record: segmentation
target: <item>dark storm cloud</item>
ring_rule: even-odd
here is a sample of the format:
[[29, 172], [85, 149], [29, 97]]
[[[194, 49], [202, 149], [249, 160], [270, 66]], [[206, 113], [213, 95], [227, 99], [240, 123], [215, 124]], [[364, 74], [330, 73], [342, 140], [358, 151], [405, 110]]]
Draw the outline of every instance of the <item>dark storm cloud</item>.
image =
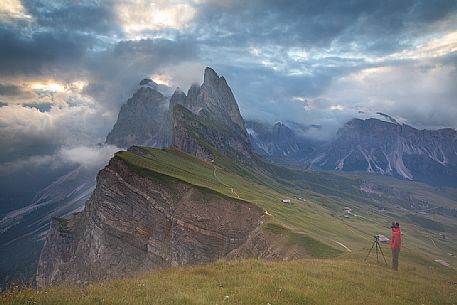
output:
[[[374, 116], [376, 111], [387, 111], [418, 127], [435, 128], [445, 125], [457, 127], [445, 113], [455, 114], [455, 92], [446, 85], [448, 81], [457, 81], [452, 73], [444, 69], [436, 69], [436, 65], [445, 65], [451, 70], [457, 68], [452, 54], [437, 56], [430, 65], [421, 64], [431, 59], [413, 58], [421, 54], [401, 55], [401, 51], [415, 49], [421, 39], [439, 39], [440, 34], [457, 30], [457, 23], [452, 18], [457, 15], [457, 1], [312, 1], [241, 1], [234, 0], [204, 3], [198, 12], [196, 33], [212, 55], [205, 57], [223, 74], [227, 74], [244, 115], [250, 118], [274, 120], [293, 119], [300, 122], [330, 125], [335, 129], [360, 111], [361, 105], [373, 106], [370, 113]], [[386, 76], [398, 80], [378, 94], [378, 109], [372, 101], [371, 87], [377, 84], [367, 83], [354, 92], [355, 96], [345, 96], [346, 91], [352, 92], [351, 87], [360, 85], [356, 77], [368, 68], [391, 67], [391, 73], [381, 73], [372, 79], [385, 81]], [[421, 98], [411, 91], [412, 84], [402, 77], [411, 78], [414, 73], [418, 75], [416, 82], [422, 78], [432, 82], [431, 74], [436, 73], [443, 83], [437, 91], [438, 84], [422, 84]], [[427, 115], [434, 98], [439, 98], [443, 111], [430, 111], [436, 115]], [[303, 59], [289, 52], [296, 46], [304, 51]], [[405, 109], [415, 109], [414, 103], [419, 97], [421, 101], [423, 110], [405, 111]], [[339, 79], [353, 74], [351, 81], [346, 81], [344, 87], [338, 85]], [[219, 59], [216, 54], [223, 58], [232, 58], [231, 62]], [[253, 54], [249, 48], [258, 48]], [[401, 76], [407, 71], [411, 76]], [[314, 107], [307, 107], [311, 100]], [[393, 58], [382, 58], [392, 54]], [[404, 92], [400, 96], [393, 92]], [[293, 102], [294, 96], [300, 99]]]
[[272, 124], [278, 121], [292, 121], [307, 125], [319, 125], [324, 127], [310, 135], [326, 139], [331, 138], [340, 126], [353, 117], [354, 115], [328, 111], [329, 103], [326, 101], [313, 111], [309, 111], [309, 106], [306, 97], [320, 96], [327, 87], [331, 84], [332, 80], [348, 72], [352, 68], [344, 68], [322, 69], [311, 75], [292, 75], [285, 72], [278, 72], [268, 68], [251, 66], [239, 67], [216, 65], [217, 71], [224, 75], [232, 89], [240, 107], [244, 119], [262, 121]]
[[21, 2], [29, 14], [33, 16], [37, 24], [41, 27], [57, 28], [74, 31], [81, 31], [99, 33], [114, 33], [119, 30], [116, 14], [113, 10], [111, 1], [61, 1], [57, 4], [53, 1], [48, 1], [26, 0]]
[[164, 62], [176, 60], [185, 60], [194, 58], [197, 52], [197, 48], [195, 42], [185, 41], [175, 41], [163, 39], [145, 39], [143, 40], [131, 41], [121, 41], [114, 47], [113, 54], [116, 58], [133, 59], [138, 59], [155, 60], [157, 65], [159, 60], [163, 60]]
[[198, 22], [200, 26], [200, 33], [209, 36], [209, 40], [218, 43], [232, 44], [269, 43], [284, 45], [299, 45], [312, 48], [329, 47], [332, 42], [351, 43], [352, 48], [376, 52], [389, 52], [402, 46], [407, 35], [418, 35], [430, 24], [456, 12], [457, 2], [444, 0], [436, 1], [416, 1], [412, 0], [402, 1], [348, 1], [332, 0], [323, 2], [319, 0], [303, 1], [295, 1], [256, 0], [252, 1], [227, 1], [225, 6], [216, 1], [203, 4], [199, 11]]
[[79, 63], [81, 58], [83, 57], [93, 41], [91, 36], [70, 32], [54, 30], [41, 32], [39, 31], [29, 35], [11, 27], [0, 27], [0, 74], [11, 76], [20, 74], [25, 75], [38, 75], [46, 72], [51, 73], [54, 71], [62, 71]]
[[92, 52], [86, 59], [85, 65], [90, 72], [88, 77], [90, 82], [88, 86], [84, 89], [84, 93], [89, 94], [100, 104], [116, 113], [121, 104], [132, 94], [132, 90], [138, 85], [140, 80], [160, 71], [167, 70], [167, 66], [171, 69], [182, 62], [194, 60], [197, 58], [199, 50], [196, 44], [186, 41], [176, 41], [161, 39], [145, 39], [134, 41], [122, 41], [114, 45], [113, 47], [101, 52]]

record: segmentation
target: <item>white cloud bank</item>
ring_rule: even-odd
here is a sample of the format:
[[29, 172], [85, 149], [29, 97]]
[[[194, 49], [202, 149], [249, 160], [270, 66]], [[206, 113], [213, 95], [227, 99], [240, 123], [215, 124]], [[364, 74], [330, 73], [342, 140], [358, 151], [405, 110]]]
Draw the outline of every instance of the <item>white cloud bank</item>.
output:
[[341, 110], [355, 113], [359, 110], [372, 117], [377, 112], [387, 113], [400, 121], [416, 127], [434, 129], [446, 127], [456, 128], [455, 119], [457, 115], [457, 103], [455, 99], [457, 95], [457, 88], [455, 84], [457, 80], [457, 72], [455, 67], [436, 63], [431, 64], [388, 66], [365, 69], [336, 79], [321, 96], [326, 100], [331, 101], [333, 105], [339, 105]]

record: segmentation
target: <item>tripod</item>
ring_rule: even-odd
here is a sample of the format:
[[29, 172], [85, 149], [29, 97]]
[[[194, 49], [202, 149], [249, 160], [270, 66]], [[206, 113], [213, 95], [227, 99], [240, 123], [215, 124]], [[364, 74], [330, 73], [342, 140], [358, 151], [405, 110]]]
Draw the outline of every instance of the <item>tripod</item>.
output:
[[377, 263], [379, 263], [379, 252], [380, 252], [383, 258], [386, 265], [387, 267], [387, 262], [382, 250], [381, 247], [379, 240], [379, 236], [375, 234], [374, 239], [372, 246], [369, 251], [364, 261], [366, 261], [371, 252], [376, 245], [376, 255]]

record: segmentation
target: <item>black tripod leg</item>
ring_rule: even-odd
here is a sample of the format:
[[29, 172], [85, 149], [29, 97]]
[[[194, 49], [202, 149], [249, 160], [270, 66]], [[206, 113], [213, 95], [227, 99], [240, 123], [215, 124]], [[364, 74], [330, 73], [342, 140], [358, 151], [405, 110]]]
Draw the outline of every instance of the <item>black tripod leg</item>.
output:
[[364, 260], [365, 261], [366, 261], [372, 250], [375, 245], [375, 241], [372, 245], [372, 246], [369, 251], [367, 255]]
[[379, 249], [385, 262], [385, 263], [387, 267], [387, 262], [383, 252], [380, 245], [379, 244]]
[[379, 256], [378, 252], [378, 249], [379, 245], [377, 241], [376, 244], [376, 253], [377, 263], [379, 263], [379, 259], [378, 254]]

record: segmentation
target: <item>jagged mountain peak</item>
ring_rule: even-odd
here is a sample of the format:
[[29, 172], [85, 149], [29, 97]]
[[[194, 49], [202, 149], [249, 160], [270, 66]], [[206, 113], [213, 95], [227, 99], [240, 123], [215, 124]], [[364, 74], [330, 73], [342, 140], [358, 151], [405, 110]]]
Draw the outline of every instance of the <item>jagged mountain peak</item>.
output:
[[130, 99], [122, 106], [116, 123], [107, 137], [107, 143], [114, 144], [120, 147], [128, 147], [132, 145], [139, 145], [157, 147], [162, 147], [171, 145], [173, 120], [173, 108], [177, 105], [181, 105], [195, 114], [207, 116], [237, 133], [241, 134], [243, 138], [248, 139], [246, 130], [237, 103], [229, 86], [223, 77], [219, 77], [213, 69], [208, 67], [204, 72], [204, 81], [202, 85], [193, 84], [188, 90], [186, 95], [181, 88], [177, 87], [169, 99], [158, 90], [158, 85], [151, 79], [144, 79], [140, 82], [140, 86]]
[[455, 185], [457, 177], [457, 133], [451, 129], [447, 129], [443, 134], [441, 130], [420, 130], [408, 125], [385, 121], [374, 118], [367, 119], [352, 119], [338, 130], [336, 139], [332, 142], [327, 150], [315, 162], [318, 166], [325, 169], [351, 171], [365, 171], [378, 174], [395, 176], [410, 180], [417, 180], [435, 184]]
[[321, 128], [317, 125], [304, 125], [291, 122], [268, 124], [250, 121], [246, 122], [254, 149], [260, 154], [276, 160], [280, 157], [279, 162], [289, 162], [318, 169], [345, 171], [362, 171], [424, 182], [435, 185], [448, 185], [455, 186], [457, 182], [457, 131], [451, 128], [447, 128], [436, 130], [418, 129], [408, 125], [376, 118], [365, 119], [355, 118], [347, 122], [339, 129], [335, 138], [327, 142], [321, 142], [307, 138], [305, 134], [311, 128]]
[[166, 97], [150, 84], [153, 84], [152, 80], [139, 87], [132, 97], [128, 99], [126, 103], [122, 105], [116, 122], [113, 128], [108, 135], [106, 139], [107, 143], [126, 148], [135, 145], [145, 145], [158, 147], [163, 145], [160, 142], [160, 129], [164, 122], [168, 107], [167, 106], [168, 101]]
[[204, 83], [213, 83], [218, 82], [220, 78], [219, 77], [215, 70], [209, 67], [206, 67], [204, 71]]
[[200, 92], [201, 86], [195, 83], [193, 84], [192, 84], [188, 91], [187, 95], [193, 95], [197, 96]]
[[177, 86], [173, 94], [180, 94], [180, 95], [184, 94], [185, 95], [184, 91], [178, 86], [178, 88]]
[[272, 125], [251, 120], [246, 122], [246, 123], [253, 148], [258, 154], [269, 157], [275, 161], [283, 163], [294, 162], [302, 159], [306, 155], [311, 154], [314, 150], [316, 145], [313, 141], [304, 137], [300, 134], [293, 130], [288, 125], [291, 123], [284, 123], [279, 121]]
[[380, 112], [375, 113], [386, 119], [390, 122], [392, 123], [399, 124], [397, 120], [391, 116], [387, 114]]
[[283, 122], [279, 121], [278, 121], [272, 126], [275, 127], [283, 127], [283, 126], [287, 127]]
[[187, 97], [185, 93], [178, 87], [177, 87], [170, 99], [169, 107], [169, 111], [168, 116], [170, 119], [170, 115], [173, 110], [174, 107], [179, 104], [185, 106], [187, 109], [186, 97]]
[[140, 89], [141, 88], [150, 88], [154, 90], [158, 90], [158, 84], [156, 83], [152, 80], [148, 78], [146, 78], [139, 82]]
[[154, 83], [151, 79], [147, 78], [144, 79], [140, 81], [140, 85], [145, 85], [150, 83]]

